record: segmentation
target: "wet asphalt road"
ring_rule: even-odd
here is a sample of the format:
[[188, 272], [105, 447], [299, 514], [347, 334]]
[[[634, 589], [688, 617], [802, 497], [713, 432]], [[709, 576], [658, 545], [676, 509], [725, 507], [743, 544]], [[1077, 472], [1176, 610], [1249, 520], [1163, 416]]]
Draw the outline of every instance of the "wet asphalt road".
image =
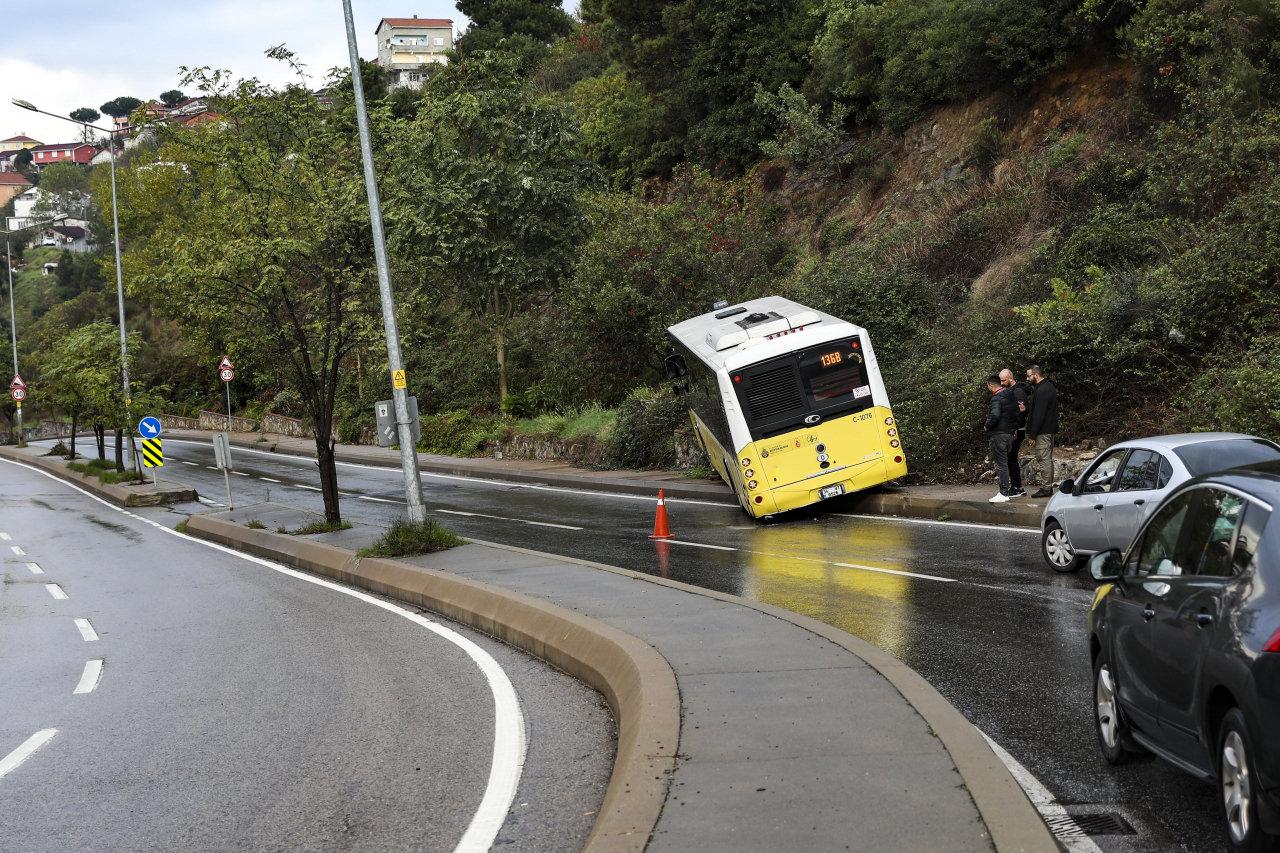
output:
[[[402, 615], [155, 528], [82, 495], [62, 483], [14, 465], [0, 463], [0, 848], [8, 850], [118, 849], [453, 849], [480, 807], [494, 758], [495, 699], [490, 684], [465, 649]], [[498, 842], [504, 849], [541, 850], [579, 847], [590, 829], [613, 764], [612, 723], [597, 694], [543, 664], [484, 636], [450, 625], [493, 657], [515, 686], [528, 736], [527, 762], [509, 815], [501, 803]], [[58, 732], [16, 769], [5, 769], [4, 757], [34, 734], [53, 728]], [[100, 675], [86, 674], [87, 662], [103, 661]]]
[[[1086, 623], [1094, 583], [1084, 575], [1058, 576], [1042, 564], [1035, 532], [841, 515], [839, 503], [827, 504], [828, 511], [765, 526], [751, 521], [735, 506], [669, 501], [674, 543], [651, 542], [653, 501], [424, 474], [428, 505], [459, 534], [620, 566], [766, 602], [817, 618], [878, 644], [917, 670], [979, 727], [1029, 770], [1069, 812], [1119, 812], [1138, 833], [1094, 837], [1103, 850], [1220, 850], [1226, 846], [1214, 790], [1149, 757], [1117, 769], [1104, 765], [1093, 734]], [[320, 509], [315, 461], [234, 449], [240, 474], [231, 479], [240, 503], [273, 500]], [[372, 521], [389, 520], [400, 513], [399, 471], [339, 464], [339, 479], [347, 515]], [[212, 449], [206, 445], [169, 441], [169, 475], [198, 486], [201, 495], [225, 502], [221, 473], [212, 469]]]

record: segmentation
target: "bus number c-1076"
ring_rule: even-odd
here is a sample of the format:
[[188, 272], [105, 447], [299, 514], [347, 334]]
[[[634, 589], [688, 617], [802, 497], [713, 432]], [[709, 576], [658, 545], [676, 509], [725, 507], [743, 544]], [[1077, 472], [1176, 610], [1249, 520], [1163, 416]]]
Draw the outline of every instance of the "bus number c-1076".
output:
[[830, 367], [842, 363], [842, 354], [838, 351], [824, 354], [819, 358], [823, 367]]

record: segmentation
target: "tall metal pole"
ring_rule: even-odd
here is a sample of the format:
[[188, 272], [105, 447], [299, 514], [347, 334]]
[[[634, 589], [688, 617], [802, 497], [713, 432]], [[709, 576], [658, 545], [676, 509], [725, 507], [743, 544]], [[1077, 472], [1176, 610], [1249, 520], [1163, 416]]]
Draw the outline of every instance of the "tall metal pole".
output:
[[[15, 377], [20, 374], [16, 341], [16, 316], [13, 279], [12, 260], [9, 235], [6, 233], [5, 247], [6, 251], [6, 264], [8, 272], [9, 301], [11, 324], [11, 338], [14, 373]], [[24, 445], [22, 401], [16, 401], [16, 417], [19, 448]]]
[[[116, 156], [114, 148], [114, 139], [108, 134], [108, 145], [110, 153], [110, 175], [115, 269], [117, 282], [117, 299], [123, 394], [126, 411], [125, 425], [129, 432], [130, 448], [135, 470], [141, 476], [141, 469], [132, 428], [131, 400], [131, 387], [129, 375], [122, 267], [116, 188]], [[88, 133], [88, 127], [86, 123], [84, 132]]]
[[424, 521], [426, 516], [416, 451], [408, 407], [408, 395], [400, 344], [383, 227], [380, 197], [377, 185], [351, 2], [343, 0], [343, 5], [358, 128], [370, 217], [389, 364], [393, 379], [392, 391], [405, 487], [408, 518], [414, 521]]

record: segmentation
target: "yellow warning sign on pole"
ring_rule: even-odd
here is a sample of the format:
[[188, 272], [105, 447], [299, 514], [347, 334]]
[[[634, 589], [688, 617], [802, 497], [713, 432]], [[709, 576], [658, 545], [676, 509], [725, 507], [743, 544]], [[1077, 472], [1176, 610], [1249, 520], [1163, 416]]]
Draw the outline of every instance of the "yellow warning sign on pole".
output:
[[407, 389], [406, 370], [397, 370], [393, 372], [393, 387], [396, 389]]
[[157, 438], [147, 439], [143, 438], [141, 442], [141, 450], [143, 465], [148, 468], [159, 468], [164, 466], [163, 449], [162, 439]]

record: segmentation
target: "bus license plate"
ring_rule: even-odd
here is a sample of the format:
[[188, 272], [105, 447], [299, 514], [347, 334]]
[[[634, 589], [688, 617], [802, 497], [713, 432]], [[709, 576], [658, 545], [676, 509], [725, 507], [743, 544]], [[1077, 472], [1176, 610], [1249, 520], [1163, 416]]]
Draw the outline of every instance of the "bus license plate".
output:
[[845, 489], [842, 483], [820, 488], [820, 499], [826, 499], [838, 496], [845, 493]]

